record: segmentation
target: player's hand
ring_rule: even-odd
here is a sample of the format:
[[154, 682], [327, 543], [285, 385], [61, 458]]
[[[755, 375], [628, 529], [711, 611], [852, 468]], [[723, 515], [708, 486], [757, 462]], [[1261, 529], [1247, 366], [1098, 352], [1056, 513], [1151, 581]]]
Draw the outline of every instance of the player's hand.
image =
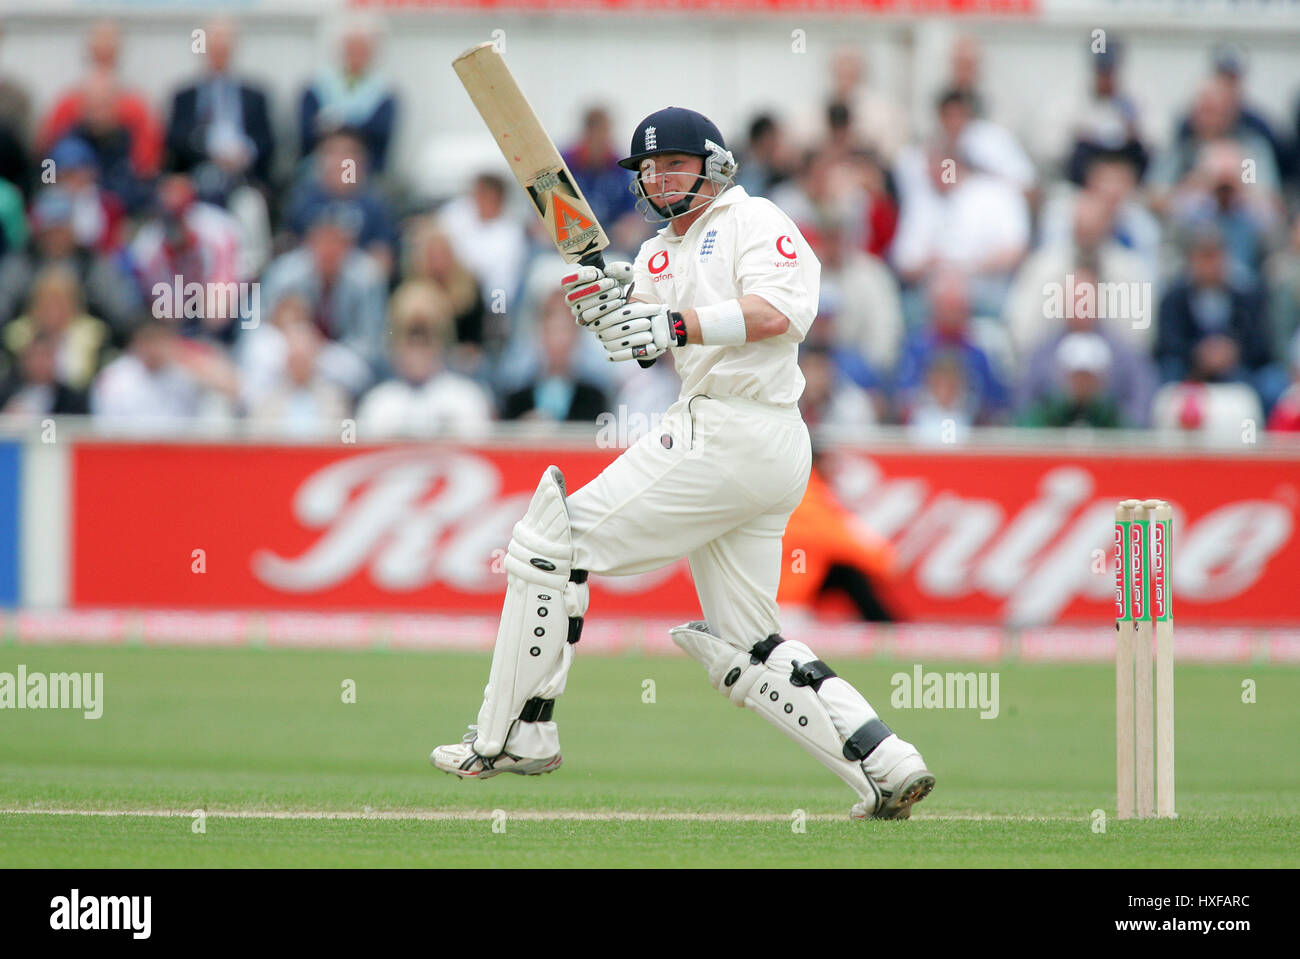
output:
[[588, 325], [609, 313], [626, 305], [631, 290], [633, 270], [632, 264], [625, 261], [616, 261], [608, 264], [603, 271], [593, 266], [579, 266], [561, 278], [561, 284], [566, 300], [578, 324]]
[[672, 347], [685, 345], [687, 337], [685, 322], [681, 313], [669, 310], [667, 306], [641, 303], [632, 303], [603, 320], [604, 326], [599, 335], [611, 361], [639, 360], [656, 358]]

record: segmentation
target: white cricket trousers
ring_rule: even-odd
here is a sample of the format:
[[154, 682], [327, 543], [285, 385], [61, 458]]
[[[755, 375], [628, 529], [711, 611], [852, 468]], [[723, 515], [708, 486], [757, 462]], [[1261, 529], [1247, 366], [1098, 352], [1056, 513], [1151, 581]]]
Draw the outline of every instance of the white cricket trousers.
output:
[[705, 620], [716, 634], [743, 648], [780, 631], [776, 598], [783, 564], [782, 539], [788, 518], [802, 500], [812, 463], [809, 433], [796, 407], [780, 407], [741, 398], [697, 395], [672, 405], [657, 428], [641, 437], [596, 478], [567, 498], [574, 545], [574, 567], [599, 575], [629, 575], [653, 570], [687, 557]]

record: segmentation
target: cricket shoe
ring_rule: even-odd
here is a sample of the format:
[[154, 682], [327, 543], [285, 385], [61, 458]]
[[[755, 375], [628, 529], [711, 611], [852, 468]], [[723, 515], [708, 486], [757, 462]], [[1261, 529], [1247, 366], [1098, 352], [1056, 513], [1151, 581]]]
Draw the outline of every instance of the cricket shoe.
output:
[[527, 759], [504, 752], [494, 757], [484, 757], [475, 752], [472, 745], [476, 738], [477, 726], [471, 725], [470, 730], [460, 743], [436, 747], [430, 755], [430, 762], [437, 768], [459, 778], [487, 779], [504, 772], [509, 772], [522, 775], [539, 775], [552, 772], [562, 766], [562, 756], [558, 753], [551, 757], [543, 759]]
[[850, 813], [851, 818], [905, 819], [910, 818], [912, 807], [927, 796], [935, 786], [935, 777], [926, 767], [921, 756], [914, 746], [890, 734], [862, 764], [865, 772], [879, 791], [880, 796], [873, 808], [866, 799], [853, 806]]

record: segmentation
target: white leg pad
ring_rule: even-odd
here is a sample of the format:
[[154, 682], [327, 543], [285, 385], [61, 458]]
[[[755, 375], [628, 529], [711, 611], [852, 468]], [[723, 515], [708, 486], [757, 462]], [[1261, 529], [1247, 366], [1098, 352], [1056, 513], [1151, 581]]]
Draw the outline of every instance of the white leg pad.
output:
[[558, 752], [558, 732], [548, 713], [529, 719], [524, 706], [532, 700], [551, 700], [562, 693], [589, 596], [584, 573], [578, 581], [571, 581], [573, 553], [563, 474], [554, 466], [547, 468], [523, 518], [515, 525], [504, 563], [508, 581], [490, 675], [479, 714], [474, 751], [491, 758], [503, 752], [509, 739], [512, 754], [527, 758], [544, 758]]
[[[873, 803], [879, 800], [879, 791], [864, 771], [861, 762], [845, 757], [845, 741], [866, 723], [875, 718], [875, 714], [853, 687], [837, 676], [820, 681], [820, 694], [813, 686], [795, 681], [793, 662], [804, 664], [817, 660], [807, 646], [796, 641], [781, 641], [767, 651], [765, 663], [754, 655], [754, 648], [741, 648], [711, 633], [706, 623], [696, 622], [671, 629], [672, 640], [706, 668], [711, 683], [738, 706], [748, 707], [772, 723], [843, 780], [863, 798]], [[835, 681], [843, 685], [851, 695], [834, 685]]]

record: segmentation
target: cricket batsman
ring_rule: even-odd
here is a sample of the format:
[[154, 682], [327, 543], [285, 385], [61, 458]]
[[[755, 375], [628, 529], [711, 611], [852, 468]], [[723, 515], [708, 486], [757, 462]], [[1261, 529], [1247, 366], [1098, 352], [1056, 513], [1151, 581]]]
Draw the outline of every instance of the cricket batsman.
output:
[[804, 494], [811, 463], [810, 438], [797, 406], [804, 384], [796, 353], [817, 313], [821, 265], [792, 220], [765, 198], [751, 197], [733, 181], [738, 167], [716, 125], [695, 111], [671, 106], [648, 116], [637, 128], [623, 166], [638, 173], [631, 186], [642, 214], [667, 225], [642, 246], [635, 262], [580, 267], [561, 279], [576, 320], [599, 337], [611, 361], [652, 360], [671, 349], [683, 385], [658, 430], [644, 436], [587, 485], [568, 496], [560, 469], [548, 467], [508, 546], [506, 595], [483, 705], [463, 742], [434, 748], [430, 762], [450, 775], [483, 779], [505, 772], [532, 775], [553, 772], [562, 762], [554, 709], [565, 684], [588, 604], [588, 575], [636, 575], [687, 557], [705, 618], [671, 629], [672, 639], [704, 667], [713, 686], [734, 703], [761, 714], [847, 783], [859, 797], [852, 818], [905, 818], [936, 782], [915, 747], [892, 732], [862, 695], [798, 639], [781, 637], [777, 603], [786, 522]]

